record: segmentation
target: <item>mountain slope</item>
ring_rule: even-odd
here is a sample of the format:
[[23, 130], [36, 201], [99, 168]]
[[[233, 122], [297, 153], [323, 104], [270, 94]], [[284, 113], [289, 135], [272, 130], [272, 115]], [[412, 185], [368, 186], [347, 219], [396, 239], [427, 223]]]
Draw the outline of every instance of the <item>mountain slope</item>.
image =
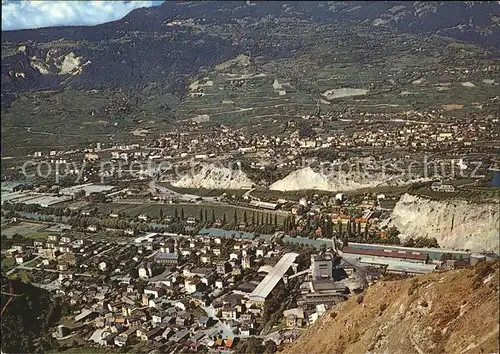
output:
[[[495, 14], [500, 5], [489, 2], [476, 2], [469, 6], [461, 3], [379, 2], [188, 2], [169, 1], [157, 7], [137, 9], [120, 20], [90, 27], [61, 27], [2, 32], [1, 106], [2, 110], [2, 157], [31, 153], [49, 146], [82, 148], [96, 141], [131, 142], [131, 131], [154, 125], [156, 131], [172, 128], [181, 119], [204, 119], [215, 124], [243, 124], [268, 133], [278, 122], [314, 113], [320, 103], [322, 111], [367, 110], [407, 111], [411, 106], [415, 109], [440, 108], [442, 104], [460, 100], [465, 106], [474, 101], [489, 107], [485, 100], [497, 95], [494, 85], [481, 83], [483, 79], [491, 80], [494, 74], [487, 71], [449, 74], [450, 67], [495, 67], [498, 49], [460, 43], [454, 39], [436, 36], [447, 28], [466, 28], [471, 20], [475, 28], [487, 28], [480, 37], [499, 39]], [[433, 84], [451, 80], [470, 81], [481, 87], [480, 95], [462, 94], [463, 87], [436, 94]], [[251, 57], [253, 67], [243, 70], [234, 67], [215, 71], [216, 66], [241, 55]], [[367, 92], [363, 97], [324, 98], [323, 93], [335, 90]], [[413, 80], [425, 78], [427, 85], [417, 87], [421, 94], [404, 97], [398, 92], [415, 91]], [[189, 85], [196, 81], [214, 83], [190, 90]], [[273, 81], [278, 80], [286, 89], [275, 89]]]
[[[28, 283], [24, 283], [19, 280], [8, 280], [2, 276], [2, 293], [1, 297], [2, 311], [2, 335], [1, 348], [3, 353], [33, 353], [36, 347], [34, 342], [43, 336], [48, 328], [53, 322], [58, 320], [57, 306], [51, 301], [49, 293], [34, 286]], [[43, 339], [41, 344], [45, 345], [45, 339]], [[13, 296], [7, 295], [11, 293], [16, 295]]]
[[[56, 87], [68, 79], [68, 75], [59, 75], [51, 70], [44, 74], [33, 66], [33, 57], [54, 59], [53, 47], [65, 47], [64, 55], [76, 50], [84, 62], [90, 62], [83, 74], [69, 80], [73, 87], [115, 86], [122, 87], [151, 81], [161, 73], [170, 84], [175, 84], [182, 76], [192, 74], [202, 67], [210, 67], [216, 63], [227, 60], [237, 52], [250, 52], [254, 55], [276, 56], [279, 52], [286, 54], [285, 48], [277, 49], [272, 45], [242, 41], [240, 45], [221, 38], [221, 33], [192, 33], [196, 27], [223, 24], [240, 25], [245, 22], [256, 22], [264, 18], [305, 20], [320, 24], [331, 23], [337, 21], [353, 21], [365, 23], [375, 27], [385, 26], [394, 27], [404, 32], [438, 34], [485, 45], [500, 47], [500, 5], [496, 2], [368, 2], [267, 2], [249, 3], [233, 1], [225, 2], [187, 2], [167, 1], [158, 7], [136, 9], [122, 19], [92, 27], [61, 27], [2, 32], [2, 93], [12, 93], [35, 89], [46, 89]], [[29, 52], [18, 50], [21, 43], [26, 44]], [[16, 76], [23, 68], [27, 77]], [[51, 43], [50, 47], [40, 43]], [[174, 77], [169, 77], [171, 71]]]
[[499, 263], [484, 262], [470, 268], [431, 274], [410, 279], [393, 281], [381, 281], [370, 287], [364, 295], [360, 304], [356, 297], [338, 305], [323, 315], [321, 319], [298, 340], [285, 348], [284, 353], [364, 353], [368, 352], [375, 353], [488, 353], [499, 352]]

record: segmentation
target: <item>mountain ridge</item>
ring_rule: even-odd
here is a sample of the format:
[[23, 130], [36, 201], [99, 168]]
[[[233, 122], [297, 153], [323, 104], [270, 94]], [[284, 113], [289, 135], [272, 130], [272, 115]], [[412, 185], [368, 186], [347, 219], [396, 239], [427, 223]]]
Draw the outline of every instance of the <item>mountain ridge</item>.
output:
[[[465, 5], [444, 3], [364, 2], [307, 2], [189, 2], [168, 1], [157, 7], [134, 10], [122, 19], [95, 26], [57, 27], [2, 32], [1, 106], [2, 110], [2, 155], [29, 153], [47, 144], [80, 147], [106, 137], [118, 141], [130, 141], [129, 132], [146, 124], [157, 124], [158, 129], [170, 128], [180, 121], [211, 113], [210, 124], [224, 123], [246, 125], [255, 117], [267, 117], [265, 124], [313, 113], [319, 100], [324, 111], [340, 111], [351, 106], [355, 97], [334, 98], [340, 105], [327, 103], [321, 94], [337, 89], [354, 90], [370, 86], [366, 98], [371, 100], [372, 107], [392, 101], [400, 101], [389, 109], [404, 110], [408, 104], [420, 110], [418, 99], [400, 97], [396, 90], [411, 91], [413, 81], [427, 75], [436, 81], [457, 63], [466, 66], [496, 62], [498, 48], [464, 43], [448, 37], [439, 36], [431, 19], [424, 21], [434, 10], [443, 12], [447, 7], [465, 10]], [[228, 77], [218, 73], [215, 66], [243, 54], [251, 58], [259, 76], [235, 86]], [[478, 8], [497, 14], [497, 4], [478, 3], [470, 13], [479, 27], [487, 26], [493, 35], [498, 29], [494, 15], [486, 18], [474, 14]], [[210, 94], [203, 97], [204, 92], [189, 92], [189, 84], [203, 78], [216, 82]], [[279, 95], [272, 85], [274, 79], [290, 83], [291, 89]], [[452, 20], [464, 26], [469, 23], [469, 12]], [[69, 130], [83, 133], [71, 139], [65, 134]], [[245, 74], [230, 68], [227, 74]], [[487, 33], [482, 38], [498, 38]], [[243, 109], [231, 108], [235, 103]], [[489, 79], [488, 73], [480, 73], [484, 77]], [[208, 93], [211, 87], [201, 88]], [[36, 133], [24, 134], [27, 129]]]
[[[209, 33], [193, 33], [192, 27], [197, 24], [205, 25], [222, 23], [239, 24], [250, 19], [256, 21], [261, 18], [292, 18], [311, 21], [320, 24], [335, 21], [349, 21], [371, 23], [372, 27], [387, 26], [406, 32], [444, 35], [474, 43], [500, 48], [500, 5], [495, 2], [475, 2], [470, 4], [461, 2], [375, 2], [363, 1], [354, 3], [346, 2], [247, 2], [181, 2], [167, 1], [156, 7], [135, 9], [121, 19], [94, 26], [68, 26], [6, 31], [2, 31], [2, 92], [14, 93], [51, 88], [63, 84], [64, 80], [53, 76], [45, 77], [31, 70], [25, 59], [18, 53], [12, 53], [13, 47], [24, 44], [42, 53], [41, 43], [63, 41], [67, 47], [86, 60], [94, 62], [105, 69], [99, 70], [89, 65], [84, 79], [78, 78], [77, 87], [104, 86], [111, 76], [122, 77], [121, 86], [136, 82], [142, 83], [153, 80], [148, 74], [152, 66], [171, 70], [172, 66], [159, 63], [151, 53], [150, 46], [139, 42], [147, 37], [165, 37], [160, 41], [154, 40], [154, 44], [168, 47], [167, 51], [176, 54], [164, 59], [175, 62], [178, 76], [194, 74], [201, 67], [210, 67], [241, 52], [252, 51], [255, 56], [267, 52], [272, 48], [242, 47]], [[13, 77], [10, 72], [17, 73], [19, 68], [28, 69], [27, 78]], [[190, 26], [172, 25], [173, 21], [183, 21], [192, 20]], [[134, 68], [133, 64], [141, 72], [137, 75], [122, 75]], [[119, 52], [126, 60], [113, 60], [112, 52]], [[142, 71], [139, 60], [153, 63]], [[106, 48], [99, 45], [100, 41], [106, 41]], [[204, 53], [203, 59], [196, 53]], [[137, 53], [146, 56], [137, 58]], [[178, 45], [183, 44], [181, 52]], [[132, 61], [132, 65], [125, 62]]]

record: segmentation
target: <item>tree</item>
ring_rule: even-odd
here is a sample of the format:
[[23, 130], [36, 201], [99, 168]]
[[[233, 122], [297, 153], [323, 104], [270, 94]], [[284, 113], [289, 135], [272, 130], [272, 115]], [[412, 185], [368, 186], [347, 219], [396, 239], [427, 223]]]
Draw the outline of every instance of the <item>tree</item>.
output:
[[348, 238], [346, 237], [345, 236], [342, 240], [342, 247], [348, 247]]
[[264, 349], [261, 344], [261, 340], [258, 339], [254, 337], [249, 337], [246, 341], [241, 351], [243, 353], [247, 354], [251, 354], [262, 353], [263, 349]]
[[178, 220], [178, 211], [177, 206], [174, 210], [174, 219], [177, 220]]
[[246, 225], [247, 221], [247, 214], [245, 209], [243, 216], [243, 221]]
[[234, 210], [233, 220], [235, 227], [238, 223], [237, 218], [237, 214], [236, 210]]
[[207, 212], [208, 213], [207, 209], [206, 208], [204, 211], [204, 221], [207, 222], [208, 220]]
[[445, 261], [450, 260], [454, 259], [454, 256], [452, 254], [448, 253], [444, 253], [444, 255], [443, 253], [440, 260], [443, 262], [447, 262]]
[[21, 234], [17, 233], [15, 233], [12, 237], [12, 241], [15, 243], [24, 243], [25, 239], [24, 238]]
[[30, 279], [28, 273], [25, 271], [21, 271], [20, 273], [20, 277], [23, 282], [28, 283], [29, 283]]
[[216, 219], [215, 216], [215, 212], [213, 208], [212, 210], [212, 214], [211, 219], [212, 223], [214, 223]]
[[431, 248], [439, 248], [439, 245], [436, 239], [434, 238], [422, 237], [418, 237], [415, 241], [415, 247], [419, 247], [420, 248], [424, 247]]
[[252, 225], [255, 225], [256, 220], [255, 219], [255, 212], [253, 212], [252, 215]]
[[413, 238], [409, 238], [409, 239], [405, 241], [404, 246], [407, 247], [415, 247], [415, 240]]
[[41, 348], [42, 348], [44, 352], [51, 351], [58, 351], [59, 347], [59, 343], [54, 337], [47, 335], [43, 337], [41, 341]]
[[226, 223], [226, 213], [223, 213], [223, 225], [227, 224]]
[[276, 228], [278, 223], [277, 218], [277, 214], [274, 214], [274, 225]]
[[97, 192], [93, 192], [89, 194], [88, 201], [91, 203], [105, 203], [106, 201], [106, 196], [102, 193]]
[[204, 209], [200, 208], [199, 219], [200, 222], [203, 222], [203, 210]]
[[86, 194], [84, 190], [82, 189], [78, 191], [74, 194], [74, 199], [77, 200], [82, 199], [84, 198]]
[[398, 229], [395, 226], [391, 226], [388, 230], [388, 235], [393, 237], [397, 237], [400, 233]]
[[264, 225], [264, 214], [261, 214], [261, 225]]
[[329, 237], [329, 238], [333, 236], [333, 223], [330, 217], [328, 217], [326, 225], [327, 229], [327, 237]]
[[161, 220], [163, 220], [164, 216], [162, 207], [160, 207], [159, 214], [160, 221]]
[[181, 208], [181, 220], [185, 220], [185, 217], [184, 210], [185, 209]]
[[272, 340], [267, 340], [264, 344], [264, 353], [267, 354], [273, 354], [277, 352], [277, 347], [276, 343]]

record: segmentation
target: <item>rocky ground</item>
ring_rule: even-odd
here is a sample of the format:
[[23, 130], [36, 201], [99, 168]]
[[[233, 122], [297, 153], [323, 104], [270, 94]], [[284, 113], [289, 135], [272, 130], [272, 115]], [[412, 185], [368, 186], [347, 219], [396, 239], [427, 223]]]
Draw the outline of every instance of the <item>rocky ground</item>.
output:
[[190, 170], [186, 171], [180, 179], [172, 184], [177, 187], [188, 188], [220, 189], [241, 189], [250, 188], [253, 183], [246, 175], [244, 172], [239, 169], [232, 169], [225, 167], [218, 167], [214, 165], [205, 165], [198, 171]]
[[356, 172], [329, 171], [321, 172], [315, 172], [312, 168], [307, 167], [292, 172], [284, 178], [273, 183], [269, 188], [272, 190], [284, 191], [305, 190], [310, 190], [312, 189], [326, 191], [350, 191], [365, 188], [372, 188], [384, 186], [404, 186], [422, 179], [410, 179], [403, 175], [392, 175], [380, 173]]
[[297, 341], [285, 347], [284, 353], [389, 353], [499, 353], [499, 263], [484, 262], [473, 267], [459, 270], [445, 271], [403, 280], [381, 281], [368, 289], [365, 294], [350, 299], [336, 306], [323, 315], [310, 330]]
[[408, 194], [404, 194], [397, 203], [389, 219], [385, 220], [383, 224], [397, 227], [403, 238], [415, 236], [422, 236], [435, 237], [441, 247], [468, 249], [475, 251], [490, 251], [499, 252], [499, 242], [500, 211], [497, 203], [469, 203], [463, 200], [433, 200]]

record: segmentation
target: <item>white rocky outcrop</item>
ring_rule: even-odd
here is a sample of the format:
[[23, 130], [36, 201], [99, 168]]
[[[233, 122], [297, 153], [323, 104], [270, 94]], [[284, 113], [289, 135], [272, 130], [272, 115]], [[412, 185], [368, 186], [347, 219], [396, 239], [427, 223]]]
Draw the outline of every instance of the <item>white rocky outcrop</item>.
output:
[[401, 238], [425, 236], [436, 238], [441, 247], [460, 249], [469, 249], [473, 251], [490, 251], [499, 252], [499, 227], [500, 217], [499, 205], [494, 203], [486, 203], [478, 204], [460, 200], [451, 200], [436, 201], [421, 197], [408, 194], [404, 194], [397, 203], [390, 217], [382, 222], [382, 225], [395, 226], [401, 233]]
[[221, 167], [211, 164], [209, 165], [205, 165], [197, 172], [191, 171], [187, 172], [177, 181], [171, 184], [177, 187], [188, 188], [224, 189], [246, 189], [252, 187], [253, 183], [244, 172], [237, 168], [231, 169], [227, 167]]
[[347, 191], [365, 188], [372, 188], [380, 186], [399, 186], [423, 180], [421, 179], [412, 179], [402, 175], [395, 175], [373, 172], [344, 172], [331, 170], [326, 173], [316, 172], [311, 167], [307, 167], [292, 172], [284, 178], [273, 183], [269, 188], [272, 190], [286, 191], [303, 190], [313, 189], [311, 190], [336, 191]]
[[60, 59], [62, 62], [61, 64], [56, 66], [60, 69], [58, 74], [61, 75], [71, 74], [78, 69], [81, 65], [81, 61], [82, 57], [76, 55], [72, 52], [71, 52], [66, 55]]
[[239, 54], [239, 55], [232, 59], [216, 65], [215, 70], [219, 71], [223, 71], [231, 68], [236, 67], [246, 68], [250, 66], [252, 62], [251, 58], [248, 56], [243, 54]]
[[329, 190], [330, 184], [326, 176], [323, 175], [314, 171], [312, 168], [307, 167], [302, 169], [295, 171], [291, 173], [284, 178], [273, 183], [269, 188], [272, 190], [286, 191], [297, 190], [313, 189], [322, 190]]
[[30, 57], [30, 64], [34, 69], [38, 70], [41, 75], [47, 75], [51, 74], [49, 65], [40, 60], [39, 61], [36, 57], [32, 57], [31, 59]]
[[370, 91], [365, 89], [347, 88], [341, 88], [337, 89], [331, 89], [324, 92], [322, 94], [327, 100], [331, 100], [337, 98], [349, 97], [354, 96], [358, 96], [367, 94]]
[[38, 58], [35, 56], [29, 58], [30, 64], [34, 69], [38, 70], [41, 75], [48, 75], [52, 74], [63, 75], [76, 75], [81, 73], [83, 67], [91, 63], [88, 61], [82, 64], [82, 57], [77, 55], [73, 51], [66, 54], [60, 55], [58, 50], [53, 49], [47, 52], [45, 59]]

